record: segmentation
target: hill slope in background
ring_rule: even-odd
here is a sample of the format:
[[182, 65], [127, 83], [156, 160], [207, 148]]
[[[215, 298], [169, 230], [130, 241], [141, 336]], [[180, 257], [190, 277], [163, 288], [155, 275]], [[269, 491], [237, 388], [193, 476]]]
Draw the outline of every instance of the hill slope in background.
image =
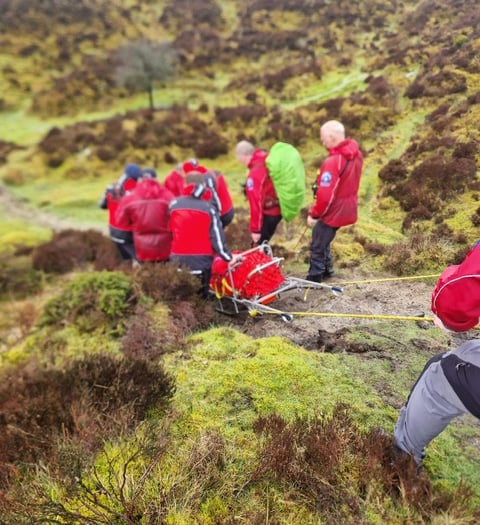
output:
[[[32, 205], [85, 220], [85, 209], [99, 223], [104, 216], [94, 207], [104, 185], [117, 177], [128, 160], [155, 166], [164, 177], [177, 162], [194, 155], [225, 172], [239, 207], [245, 206], [239, 188], [244, 172], [234, 161], [232, 151], [236, 141], [244, 136], [267, 148], [278, 139], [298, 145], [305, 161], [310, 183], [324, 154], [318, 142], [318, 126], [329, 117], [343, 120], [349, 134], [359, 141], [367, 156], [362, 191], [362, 220], [358, 225], [360, 243], [399, 241], [399, 234], [431, 234], [462, 249], [476, 239], [478, 218], [476, 167], [478, 160], [479, 74], [477, 9], [473, 1], [365, 3], [285, 2], [165, 2], [64, 2], [59, 10], [56, 1], [43, 2], [34, 8], [30, 1], [6, 1], [0, 27], [2, 34], [2, 122], [3, 180]], [[180, 66], [175, 78], [154, 92], [159, 109], [154, 112], [138, 109], [148, 104], [146, 94], [132, 94], [115, 86], [115, 52], [121, 44], [141, 38], [172, 42], [180, 57]], [[54, 195], [59, 184], [65, 191]]]
[[[413, 463], [396, 456], [389, 432], [415, 378], [429, 357], [464, 340], [436, 330], [429, 321], [401, 321], [394, 316], [428, 317], [430, 292], [440, 270], [459, 259], [478, 236], [480, 187], [476, 169], [480, 158], [480, 13], [474, 0], [328, 2], [324, 0], [147, 0], [0, 0], [0, 366], [0, 524], [62, 523], [67, 524], [329, 524], [478, 523], [480, 519], [478, 421], [471, 417], [454, 423], [430, 445], [423, 472], [417, 477]], [[290, 142], [301, 150], [310, 184], [325, 154], [318, 140], [319, 125], [330, 118], [340, 119], [366, 153], [358, 224], [340, 230], [333, 246], [338, 280], [344, 285], [344, 296], [333, 297], [327, 290], [288, 294], [276, 300], [279, 308], [296, 313], [293, 323], [284, 323], [274, 316], [224, 316], [196, 296], [197, 281], [169, 266], [123, 267], [106, 235], [106, 217], [96, 204], [106, 185], [118, 177], [127, 161], [155, 167], [162, 179], [178, 162], [193, 156], [225, 173], [238, 212], [226, 235], [232, 249], [248, 248], [247, 211], [241, 188], [245, 173], [232, 154], [237, 140], [247, 138], [266, 148], [278, 140]], [[180, 63], [174, 78], [154, 87], [155, 110], [148, 110], [148, 95], [116, 86], [117, 49], [140, 38], [173, 43]], [[303, 215], [275, 234], [274, 254], [285, 258], [286, 273], [304, 275], [310, 248]]]

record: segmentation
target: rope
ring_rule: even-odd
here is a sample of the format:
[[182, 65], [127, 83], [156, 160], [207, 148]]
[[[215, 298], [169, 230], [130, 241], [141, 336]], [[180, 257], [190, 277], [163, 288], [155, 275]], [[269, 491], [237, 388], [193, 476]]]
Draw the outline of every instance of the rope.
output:
[[352, 284], [375, 283], [377, 282], [400, 281], [430, 278], [438, 278], [441, 274], [428, 274], [430, 275], [410, 276], [405, 277], [387, 278], [375, 279], [355, 281], [346, 281], [335, 283], [339, 285]]
[[255, 316], [260, 313], [265, 314], [281, 315], [284, 314], [294, 316], [296, 317], [301, 316], [332, 317], [342, 317], [355, 318], [376, 319], [401, 320], [424, 321], [433, 322], [433, 318], [429, 317], [417, 316], [384, 315], [378, 314], [353, 314], [349, 313], [319, 312], [281, 312], [265, 311], [261, 312], [257, 310], [253, 309], [249, 312], [251, 316]]

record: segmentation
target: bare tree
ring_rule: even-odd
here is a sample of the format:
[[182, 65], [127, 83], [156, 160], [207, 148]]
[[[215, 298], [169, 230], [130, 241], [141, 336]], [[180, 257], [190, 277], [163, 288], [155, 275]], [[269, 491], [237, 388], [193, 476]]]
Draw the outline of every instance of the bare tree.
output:
[[153, 90], [155, 82], [160, 81], [165, 81], [173, 76], [177, 62], [177, 56], [175, 51], [171, 44], [166, 42], [158, 43], [145, 40], [139, 41], [126, 44], [118, 49], [118, 65], [116, 71], [117, 84], [135, 91], [145, 91], [148, 93], [150, 109], [154, 109]]

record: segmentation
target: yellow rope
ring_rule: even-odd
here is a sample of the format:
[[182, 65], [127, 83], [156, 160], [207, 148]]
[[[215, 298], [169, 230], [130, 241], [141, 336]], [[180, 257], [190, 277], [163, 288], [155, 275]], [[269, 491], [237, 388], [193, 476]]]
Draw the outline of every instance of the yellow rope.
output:
[[277, 315], [286, 314], [294, 316], [306, 316], [329, 317], [342, 317], [355, 318], [378, 319], [401, 320], [424, 321], [434, 322], [432, 317], [423, 317], [391, 315], [369, 314], [353, 314], [349, 313], [319, 312], [281, 312], [265, 311], [261, 312], [254, 309], [249, 312], [251, 316], [255, 316], [260, 313]]
[[374, 283], [378, 282], [401, 281], [417, 279], [434, 278], [438, 278], [440, 274], [429, 274], [431, 275], [409, 276], [405, 277], [387, 278], [376, 279], [356, 281], [346, 281], [334, 283], [338, 285], [353, 284]]

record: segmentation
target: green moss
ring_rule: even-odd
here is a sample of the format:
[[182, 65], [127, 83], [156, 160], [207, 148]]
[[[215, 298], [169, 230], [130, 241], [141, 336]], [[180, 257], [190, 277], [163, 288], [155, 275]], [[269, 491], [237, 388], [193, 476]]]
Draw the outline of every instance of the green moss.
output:
[[115, 331], [120, 329], [123, 320], [128, 310], [134, 303], [132, 286], [130, 278], [121, 272], [108, 272], [104, 271], [91, 274], [82, 274], [66, 285], [63, 291], [56, 297], [47, 302], [44, 308], [41, 320], [41, 325], [53, 325], [65, 321], [74, 322], [86, 332], [102, 326], [106, 323]]
[[212, 329], [193, 340], [192, 359], [176, 369], [177, 390], [176, 400], [185, 409], [188, 405], [189, 423], [199, 429], [207, 425], [221, 425], [227, 432], [234, 431], [235, 427], [249, 428], [254, 418], [263, 415], [276, 413], [290, 420], [296, 417], [311, 416], [316, 413], [329, 411], [340, 400], [351, 404], [353, 411], [359, 414], [365, 412], [358, 400], [368, 395], [373, 407], [380, 401], [369, 386], [353, 378], [337, 355], [311, 353], [296, 347], [283, 338], [272, 338], [253, 340], [236, 332], [223, 329]]

